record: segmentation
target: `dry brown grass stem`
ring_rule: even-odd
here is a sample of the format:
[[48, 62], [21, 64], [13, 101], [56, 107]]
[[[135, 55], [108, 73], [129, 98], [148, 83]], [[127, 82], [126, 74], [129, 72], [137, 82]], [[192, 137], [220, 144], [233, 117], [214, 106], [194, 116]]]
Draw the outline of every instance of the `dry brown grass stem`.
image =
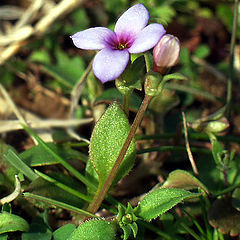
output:
[[53, 23], [58, 19], [62, 17], [78, 7], [83, 4], [87, 0], [63, 0], [56, 4], [52, 1], [48, 0], [45, 1], [41, 0], [35, 0], [28, 8], [22, 15], [15, 25], [7, 24], [8, 28], [10, 27], [6, 33], [0, 35], [0, 65], [4, 64], [6, 60], [7, 60], [18, 52], [21, 47], [27, 44], [30, 37], [36, 37], [43, 36], [50, 28]]

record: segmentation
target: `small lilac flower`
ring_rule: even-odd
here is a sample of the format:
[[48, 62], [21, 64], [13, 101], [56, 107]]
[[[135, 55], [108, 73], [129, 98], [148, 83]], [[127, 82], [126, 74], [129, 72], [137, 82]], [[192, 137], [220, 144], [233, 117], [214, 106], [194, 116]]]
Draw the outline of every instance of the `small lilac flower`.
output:
[[96, 55], [93, 62], [93, 71], [96, 77], [104, 83], [105, 82], [113, 80], [119, 77], [125, 69], [129, 61], [129, 55], [132, 54], [144, 52], [154, 47], [165, 33], [165, 31], [162, 25], [156, 23], [146, 26], [149, 19], [149, 13], [143, 4], [136, 4], [121, 15], [115, 26], [114, 32], [107, 28], [103, 27], [98, 27], [90, 28], [86, 30], [78, 32], [71, 36], [74, 44], [79, 48], [89, 50], [100, 50]]

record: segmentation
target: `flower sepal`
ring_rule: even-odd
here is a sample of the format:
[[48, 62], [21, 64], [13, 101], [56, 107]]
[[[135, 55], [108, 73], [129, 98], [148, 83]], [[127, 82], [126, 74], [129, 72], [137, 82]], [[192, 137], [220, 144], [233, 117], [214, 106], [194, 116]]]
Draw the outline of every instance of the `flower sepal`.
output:
[[145, 94], [151, 96], [155, 96], [159, 95], [159, 91], [158, 89], [160, 84], [162, 80], [162, 75], [158, 73], [153, 71], [149, 71], [146, 75], [144, 87], [145, 89]]
[[140, 91], [142, 90], [143, 74], [144, 69], [145, 67], [144, 62], [144, 58], [143, 56], [139, 56], [132, 64], [128, 65], [128, 66], [121, 76], [121, 77], [115, 80], [115, 84], [117, 88], [123, 95], [127, 95], [131, 94], [134, 89], [136, 89]]
[[136, 238], [138, 230], [138, 226], [136, 222], [138, 219], [135, 214], [134, 211], [134, 210], [130, 204], [128, 203], [127, 209], [124, 209], [120, 204], [118, 207], [118, 211], [117, 220], [121, 229], [123, 230], [123, 239], [126, 240], [128, 239], [131, 234], [133, 234], [134, 238]]

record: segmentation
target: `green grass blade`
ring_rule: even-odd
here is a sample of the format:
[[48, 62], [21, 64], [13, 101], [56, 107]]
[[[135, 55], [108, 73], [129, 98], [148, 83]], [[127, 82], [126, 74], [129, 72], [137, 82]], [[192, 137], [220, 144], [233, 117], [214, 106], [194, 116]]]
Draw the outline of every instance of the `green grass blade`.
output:
[[3, 155], [4, 159], [5, 159], [13, 166], [26, 176], [28, 178], [32, 181], [36, 180], [38, 177], [38, 176], [29, 166], [25, 164], [17, 154], [11, 149], [10, 149], [4, 154]]
[[49, 176], [43, 173], [36, 170], [35, 171], [36, 173], [45, 180], [54, 184], [65, 191], [74, 195], [85, 201], [90, 202], [92, 201], [92, 197], [91, 199], [90, 197], [85, 195], [78, 191], [77, 191], [74, 189], [64, 184]]
[[74, 212], [80, 214], [84, 214], [91, 217], [98, 218], [97, 216], [86, 211], [78, 208], [74, 206], [61, 202], [45, 197], [26, 192], [27, 193], [23, 193], [23, 196], [27, 198], [31, 198], [37, 200], [42, 201], [49, 204], [54, 205], [61, 208]]
[[66, 161], [54, 152], [39, 136], [33, 131], [29, 128], [27, 126], [23, 125], [23, 127], [30, 135], [34, 137], [39, 144], [50, 154], [55, 158], [56, 158], [59, 163], [63, 166], [70, 172], [78, 179], [83, 183], [89, 187], [95, 190], [98, 188], [93, 184], [84, 176], [73, 167]]

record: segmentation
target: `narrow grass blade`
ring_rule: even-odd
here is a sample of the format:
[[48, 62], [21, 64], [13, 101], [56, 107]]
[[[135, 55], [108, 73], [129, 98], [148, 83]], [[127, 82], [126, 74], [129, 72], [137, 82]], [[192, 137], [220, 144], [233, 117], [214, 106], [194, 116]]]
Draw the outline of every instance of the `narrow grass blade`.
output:
[[66, 161], [54, 152], [39, 136], [33, 131], [29, 128], [27, 126], [23, 125], [23, 127], [30, 135], [34, 137], [41, 146], [50, 154], [62, 165], [78, 179], [83, 183], [89, 187], [95, 190], [98, 188], [93, 184], [84, 176], [80, 173]]
[[97, 216], [88, 212], [71, 205], [61, 202], [45, 197], [41, 196], [26, 192], [27, 193], [23, 193], [23, 196], [27, 198], [31, 198], [37, 200], [42, 201], [49, 204], [54, 205], [61, 208], [74, 212], [79, 214], [83, 214], [91, 217], [98, 218]]
[[26, 165], [16, 153], [11, 149], [10, 149], [4, 154], [3, 155], [4, 159], [5, 159], [13, 166], [26, 176], [28, 178], [32, 181], [38, 178], [38, 176], [30, 167]]
[[81, 199], [85, 200], [83, 201], [91, 202], [92, 199], [88, 196], [85, 195], [78, 191], [77, 191], [74, 189], [64, 184], [49, 176], [36, 170], [35, 171], [36, 173], [45, 180], [54, 184], [60, 188], [66, 191], [67, 192], [72, 194], [80, 198]]

